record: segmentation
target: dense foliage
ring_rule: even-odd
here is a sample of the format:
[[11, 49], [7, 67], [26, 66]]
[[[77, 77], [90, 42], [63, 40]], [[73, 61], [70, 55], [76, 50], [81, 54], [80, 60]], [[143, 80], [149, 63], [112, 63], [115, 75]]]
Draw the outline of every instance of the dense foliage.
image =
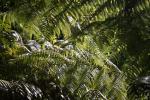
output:
[[150, 23], [149, 25], [150, 17], [150, 1], [148, 0], [0, 0], [0, 80], [0, 95], [3, 100], [10, 99], [18, 100], [22, 99], [29, 100], [36, 100], [40, 99], [45, 100], [97, 100], [128, 100], [126, 99], [133, 100], [137, 99], [141, 100], [150, 98], [150, 79], [149, 75], [150, 71], [149, 64], [150, 66]]

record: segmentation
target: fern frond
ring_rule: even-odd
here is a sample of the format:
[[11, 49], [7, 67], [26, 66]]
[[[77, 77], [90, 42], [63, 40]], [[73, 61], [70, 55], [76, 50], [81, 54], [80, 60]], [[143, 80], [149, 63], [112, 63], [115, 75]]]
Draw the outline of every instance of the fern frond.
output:
[[2, 100], [6, 100], [4, 99], [10, 100], [14, 99], [17, 100], [21, 100], [19, 99], [26, 100], [32, 100], [30, 99], [34, 100], [36, 99], [41, 100], [43, 95], [42, 90], [37, 87], [36, 86], [21, 82], [9, 82], [4, 80], [0, 80], [0, 96]]

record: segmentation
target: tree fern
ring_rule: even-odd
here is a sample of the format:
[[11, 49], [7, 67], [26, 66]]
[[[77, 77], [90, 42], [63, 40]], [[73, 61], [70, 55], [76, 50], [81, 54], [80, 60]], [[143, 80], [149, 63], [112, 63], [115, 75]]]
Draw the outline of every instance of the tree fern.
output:
[[[61, 99], [61, 93], [65, 97], [78, 97], [74, 99], [83, 98], [90, 99], [92, 95], [96, 96], [92, 98], [113, 99], [125, 99], [126, 93], [124, 90], [124, 77], [127, 77], [126, 83], [133, 85], [132, 84], [137, 77], [142, 76], [147, 76], [149, 73], [149, 62], [149, 22], [149, 0], [128, 0], [124, 1], [116, 0], [92, 0], [94, 1], [86, 0], [36, 0], [25, 0], [21, 1], [15, 0], [9, 0], [5, 1], [0, 1], [0, 30], [2, 34], [0, 36], [0, 46], [2, 53], [0, 53], [1, 65], [1, 77], [4, 79], [25, 79], [26, 81], [37, 80], [44, 80], [56, 83], [59, 92], [55, 95], [54, 99], [56, 99], [58, 94]], [[30, 49], [36, 46], [31, 47], [27, 44], [32, 41], [41, 46], [41, 53]], [[17, 31], [22, 39], [23, 46], [19, 43], [13, 38], [12, 30]], [[51, 50], [44, 50], [45, 41], [49, 41]], [[66, 47], [69, 45], [59, 41], [67, 41], [72, 45], [72, 49], [67, 51]], [[47, 95], [46, 87], [40, 87], [45, 90]], [[41, 37], [47, 38], [43, 42]], [[63, 87], [66, 91], [70, 91], [68, 93], [64, 92]], [[50, 98], [50, 95], [45, 97]], [[99, 81], [102, 83], [95, 83]], [[51, 95], [53, 93], [47, 92]], [[97, 73], [96, 75], [92, 73]]]

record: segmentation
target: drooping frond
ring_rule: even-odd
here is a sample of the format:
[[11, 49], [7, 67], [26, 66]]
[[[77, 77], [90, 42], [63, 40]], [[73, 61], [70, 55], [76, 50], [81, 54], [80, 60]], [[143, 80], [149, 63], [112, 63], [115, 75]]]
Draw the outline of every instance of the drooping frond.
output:
[[[50, 50], [43, 52], [37, 52], [30, 54], [21, 56], [10, 60], [10, 65], [6, 65], [8, 66], [7, 71], [4, 72], [7, 73], [11, 70], [10, 77], [14, 78], [18, 78], [17, 79], [23, 75], [27, 75], [28, 76], [24, 76], [25, 80], [34, 81], [34, 83], [39, 84], [41, 80], [48, 80], [49, 82], [53, 82], [55, 83], [64, 91], [63, 87], [65, 90], [70, 91], [70, 95], [64, 93], [67, 93], [65, 92], [61, 92], [64, 97], [70, 96], [70, 99], [72, 96], [77, 98], [75, 99], [81, 99], [81, 98], [85, 99], [100, 98], [108, 98], [106, 99], [113, 98], [111, 97], [125, 100], [126, 97], [124, 87], [124, 79], [122, 75], [119, 71], [113, 67], [115, 66], [109, 66], [105, 63], [105, 59], [100, 57], [100, 56], [101, 55], [97, 56], [98, 54], [91, 53], [88, 51], [86, 51], [78, 49], [79, 51], [72, 50], [70, 51], [61, 51], [57, 50], [57, 51]], [[41, 86], [40, 88], [41, 88], [46, 91], [46, 95], [48, 90], [51, 95], [51, 91], [49, 90], [45, 87]], [[120, 90], [122, 94], [123, 93], [124, 94], [120, 95]], [[47, 84], [47, 87], [49, 87], [49, 84]], [[53, 98], [52, 94], [51, 96], [50, 94], [51, 98]], [[17, 74], [15, 69], [17, 69]], [[15, 73], [15, 75], [12, 74]], [[59, 94], [54, 94], [57, 95]]]
[[21, 82], [9, 82], [4, 80], [0, 80], [0, 94], [1, 100], [21, 100], [19, 99], [24, 100], [32, 100], [30, 99], [35, 100], [41, 100], [43, 95], [42, 90], [37, 87], [36, 86]]

